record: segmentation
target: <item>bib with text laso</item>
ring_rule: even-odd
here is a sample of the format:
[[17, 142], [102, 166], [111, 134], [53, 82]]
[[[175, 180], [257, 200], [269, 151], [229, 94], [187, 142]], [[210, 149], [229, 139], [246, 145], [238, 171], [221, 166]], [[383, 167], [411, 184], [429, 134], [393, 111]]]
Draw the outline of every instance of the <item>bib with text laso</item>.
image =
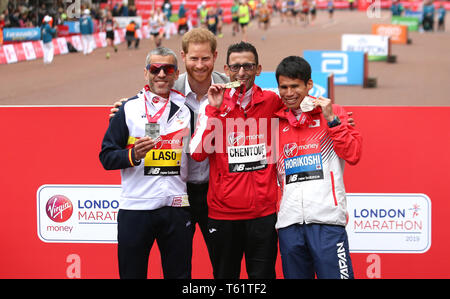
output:
[[161, 135], [158, 142], [154, 148], [146, 154], [144, 164], [144, 175], [154, 175], [169, 176], [180, 175], [181, 162], [183, 143], [183, 130], [181, 130], [165, 135]]
[[319, 141], [317, 140], [310, 140], [302, 143], [293, 143], [285, 144], [283, 148], [285, 173], [286, 179], [286, 184], [314, 180], [323, 179], [323, 172], [322, 159]]

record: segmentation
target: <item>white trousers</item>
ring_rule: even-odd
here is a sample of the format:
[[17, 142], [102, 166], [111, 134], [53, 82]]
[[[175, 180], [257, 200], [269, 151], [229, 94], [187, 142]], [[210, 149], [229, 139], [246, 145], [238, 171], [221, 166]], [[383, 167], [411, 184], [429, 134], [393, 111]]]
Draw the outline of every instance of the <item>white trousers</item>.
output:
[[164, 29], [166, 39], [170, 39], [170, 37], [172, 29], [172, 22], [167, 21], [165, 24]]
[[52, 41], [47, 43], [43, 43], [43, 60], [44, 64], [49, 64], [52, 62], [54, 55], [54, 49]]
[[87, 34], [82, 34], [81, 36], [83, 47], [83, 53], [84, 55], [89, 54], [93, 51], [94, 47], [94, 41], [93, 36], [92, 34], [86, 35]]

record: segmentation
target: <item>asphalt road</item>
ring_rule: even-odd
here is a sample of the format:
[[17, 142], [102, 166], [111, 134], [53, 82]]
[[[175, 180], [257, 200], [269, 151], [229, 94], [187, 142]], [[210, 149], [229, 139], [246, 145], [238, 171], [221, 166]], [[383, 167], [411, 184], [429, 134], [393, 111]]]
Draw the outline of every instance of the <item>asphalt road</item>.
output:
[[[132, 96], [146, 84], [143, 75], [146, 53], [155, 45], [149, 40], [142, 40], [139, 50], [127, 50], [125, 44], [120, 44], [118, 54], [106, 48], [96, 49], [90, 56], [85, 56], [81, 53], [73, 53], [57, 56], [51, 65], [44, 65], [41, 59], [32, 61], [0, 66], [0, 105], [109, 105], [119, 98]], [[392, 53], [397, 56], [397, 63], [393, 64], [385, 62], [369, 62], [369, 77], [377, 78], [377, 88], [363, 88], [359, 86], [335, 86], [335, 102], [344, 105], [418, 106], [449, 106], [450, 102], [446, 95], [450, 94], [450, 36], [448, 28], [446, 32], [422, 33], [410, 31], [411, 45], [392, 45]], [[326, 11], [319, 11], [317, 18], [313, 25], [305, 26], [281, 21], [279, 17], [273, 17], [271, 26], [267, 32], [263, 32], [254, 21], [249, 28], [248, 41], [254, 44], [258, 50], [263, 71], [274, 71], [281, 58], [290, 55], [303, 55], [303, 50], [341, 50], [341, 34], [350, 33], [370, 34], [372, 23], [390, 23], [390, 12], [383, 10], [380, 18], [369, 18], [365, 12], [336, 11], [333, 20], [328, 19]], [[226, 59], [226, 49], [230, 44], [240, 41], [240, 36], [231, 37], [231, 26], [225, 25], [223, 38], [218, 38], [218, 56], [215, 69], [222, 72]], [[181, 49], [181, 36], [175, 36], [163, 41], [163, 45], [173, 49], [178, 54]], [[106, 52], [111, 52], [111, 59], [106, 59]], [[185, 70], [180, 61], [180, 72]]]

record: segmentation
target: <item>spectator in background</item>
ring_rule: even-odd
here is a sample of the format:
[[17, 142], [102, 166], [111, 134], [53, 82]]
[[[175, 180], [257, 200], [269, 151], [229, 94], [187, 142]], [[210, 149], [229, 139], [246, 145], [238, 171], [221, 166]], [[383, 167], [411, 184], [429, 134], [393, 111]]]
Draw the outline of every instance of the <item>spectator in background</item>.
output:
[[217, 35], [217, 31], [218, 21], [219, 23], [218, 17], [216, 11], [214, 7], [210, 7], [209, 6], [208, 11], [206, 18], [206, 21], [207, 29], [213, 33], [215, 35]]
[[58, 24], [64, 24], [64, 23], [67, 19], [67, 15], [63, 8], [61, 6], [58, 10]]
[[160, 47], [162, 43], [162, 39], [164, 32], [164, 28], [166, 20], [165, 19], [165, 15], [162, 13], [161, 8], [157, 7], [156, 11], [152, 11], [149, 20], [150, 34], [151, 38], [154, 42], [156, 47]]
[[424, 3], [423, 10], [423, 17], [422, 24], [424, 31], [433, 31], [434, 29], [434, 14], [435, 12], [432, 0], [428, 0]]
[[441, 3], [439, 8], [437, 12], [438, 14], [438, 26], [437, 31], [445, 31], [445, 17], [446, 11], [442, 3]]
[[22, 27], [20, 26], [19, 17], [19, 10], [17, 9], [15, 10], [14, 10], [13, 14], [11, 14], [9, 15], [10, 25], [12, 27]]
[[136, 7], [134, 5], [130, 5], [128, 11], [128, 16], [137, 16]]
[[348, 0], [349, 4], [349, 9], [352, 11], [354, 8], [354, 0]]
[[247, 0], [240, 0], [239, 13], [239, 23], [241, 28], [242, 34], [242, 41], [247, 41], [247, 28], [249, 24], [250, 20], [250, 8], [247, 3]]
[[42, 23], [42, 21], [46, 14], [46, 7], [44, 3], [42, 3], [40, 7], [39, 7], [37, 11], [38, 19], [38, 25], [41, 25]]
[[239, 12], [238, 14], [239, 6], [239, 0], [234, 0], [233, 4], [231, 8], [232, 24], [232, 36], [235, 36], [239, 31]]
[[333, 19], [334, 7], [334, 0], [328, 0], [327, 4], [327, 8], [329, 13], [329, 19], [331, 20]]
[[128, 5], [122, 5], [120, 9], [121, 15], [124, 16], [128, 16], [129, 14]]
[[202, 27], [207, 28], [206, 19], [207, 14], [208, 12], [208, 8], [206, 7], [206, 3], [207, 2], [203, 1], [200, 6], [200, 7], [197, 11], [197, 13], [199, 17], [199, 25]]
[[43, 60], [44, 64], [49, 64], [52, 62], [54, 55], [54, 49], [53, 45], [52, 40], [56, 33], [56, 29], [52, 28], [51, 28], [50, 24], [52, 20], [51, 16], [46, 15], [43, 19], [42, 25], [41, 27], [41, 31], [43, 43]]
[[93, 50], [94, 46], [93, 48], [94, 41], [93, 39], [94, 27], [92, 19], [90, 16], [90, 10], [86, 8], [83, 12], [83, 16], [80, 19], [80, 30], [83, 47], [83, 54], [86, 55], [90, 54]]
[[166, 39], [170, 39], [171, 30], [172, 24], [171, 19], [170, 21], [172, 14], [172, 5], [170, 2], [170, 0], [164, 0], [164, 2], [161, 8], [163, 13], [165, 14], [166, 18], [165, 31], [165, 35]]
[[218, 19], [217, 28], [217, 34], [219, 38], [223, 37], [222, 29], [223, 23], [223, 10], [220, 5], [220, 2], [216, 2], [216, 14]]
[[140, 40], [137, 36], [136, 31], [138, 28], [137, 24], [133, 21], [132, 21], [127, 25], [126, 30], [126, 36], [125, 36], [127, 43], [128, 49], [131, 49], [131, 47], [133, 40], [135, 43], [135, 49], [138, 49]]
[[[118, 51], [117, 47], [114, 43], [115, 35], [114, 29], [118, 27], [118, 25], [114, 18], [112, 16], [112, 12], [108, 11], [106, 17], [103, 22], [104, 29], [106, 33], [106, 38], [108, 46], [110, 46], [114, 49], [114, 53]], [[109, 56], [109, 52], [108, 51], [107, 56], [108, 57]]]
[[315, 22], [317, 8], [316, 5], [316, 0], [312, 0], [311, 3], [310, 9], [311, 13], [311, 25], [313, 25], [314, 20]]
[[390, 11], [391, 9], [392, 16], [401, 16], [402, 13], [404, 9], [402, 5], [399, 1], [400, 0], [394, 0], [391, 6]]
[[[262, 4], [258, 11], [259, 23], [263, 30], [266, 32], [269, 26], [270, 20], [270, 11], [268, 7], [267, 3], [263, 3], [265, 4]], [[265, 40], [265, 34], [264, 32], [261, 38], [263, 40]]]
[[178, 33], [181, 35], [188, 31], [187, 17], [185, 5], [187, 1], [183, 0], [180, 5], [178, 13], [179, 20], [178, 21]]
[[5, 26], [5, 18], [4, 14], [0, 14], [0, 30], [4, 28]]
[[117, 3], [116, 3], [113, 8], [112, 11], [112, 15], [113, 17], [118, 16], [120, 16], [119, 7]]
[[309, 2], [307, 0], [303, 0], [301, 4], [301, 12], [300, 12], [303, 17], [304, 26], [307, 26], [309, 23], [309, 8], [310, 10]]

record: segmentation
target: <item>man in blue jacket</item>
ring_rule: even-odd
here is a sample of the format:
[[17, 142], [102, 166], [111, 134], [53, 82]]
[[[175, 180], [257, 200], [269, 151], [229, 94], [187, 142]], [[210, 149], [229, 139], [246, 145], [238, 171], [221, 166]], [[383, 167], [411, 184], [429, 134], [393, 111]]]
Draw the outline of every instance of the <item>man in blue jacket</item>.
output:
[[93, 40], [94, 27], [92, 19], [90, 16], [90, 12], [89, 9], [85, 9], [83, 13], [83, 15], [80, 19], [80, 30], [83, 47], [83, 54], [85, 55], [89, 54], [93, 51], [94, 47], [94, 38]]
[[49, 24], [52, 19], [50, 16], [46, 15], [43, 20], [43, 24], [41, 26], [41, 31], [43, 43], [43, 60], [44, 64], [49, 64], [52, 62], [54, 55], [54, 49], [52, 41], [53, 37], [56, 33], [56, 29], [55, 28], [51, 28], [50, 24]]

